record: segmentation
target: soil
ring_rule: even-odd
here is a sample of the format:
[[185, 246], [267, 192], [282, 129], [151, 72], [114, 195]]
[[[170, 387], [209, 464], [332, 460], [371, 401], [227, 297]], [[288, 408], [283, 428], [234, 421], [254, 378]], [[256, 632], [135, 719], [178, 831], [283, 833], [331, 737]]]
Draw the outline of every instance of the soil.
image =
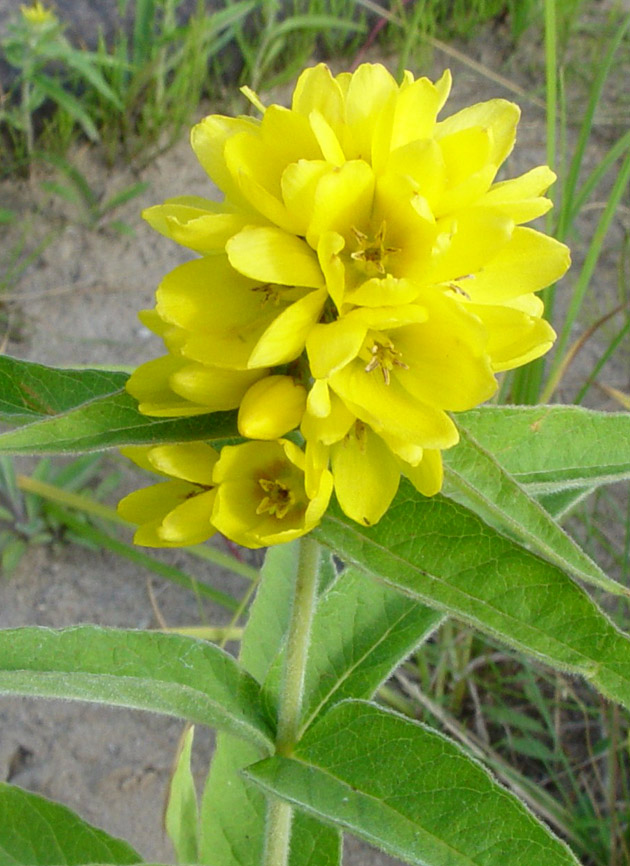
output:
[[[118, 234], [105, 223], [97, 228], [82, 225], [80, 212], [41, 191], [39, 175], [29, 181], [2, 184], [2, 204], [20, 212], [23, 221], [7, 232], [2, 258], [24, 237], [31, 248], [53, 228], [59, 235], [10, 287], [5, 302], [10, 324], [4, 347], [9, 355], [58, 366], [136, 364], [160, 353], [161, 344], [136, 319], [137, 310], [152, 306], [154, 290], [163, 275], [191, 255], [181, 248], [165, 241], [140, 220], [140, 209], [172, 195], [210, 193], [209, 183], [184, 140], [138, 173], [130, 166], [106, 167], [93, 149], [81, 145], [71, 157], [102, 200], [141, 179], [150, 183], [149, 189], [111, 215], [133, 229], [133, 236]], [[165, 790], [182, 725], [179, 721], [140, 712], [55, 701], [1, 698], [0, 777], [67, 804], [88, 820], [129, 841], [149, 860], [172, 862], [174, 856], [161, 824]], [[112, 626], [142, 628], [157, 626], [156, 609], [169, 626], [228, 622], [224, 610], [204, 603], [202, 611], [192, 594], [148, 576], [137, 567], [106, 552], [61, 543], [53, 546], [30, 547], [13, 576], [0, 584], [0, 628], [36, 624], [57, 627], [83, 622]], [[430, 67], [421, 71], [436, 77], [446, 65], [453, 69], [455, 83], [450, 109], [495, 96], [514, 98], [505, 88], [436, 50]], [[492, 69], [499, 68], [528, 91], [538, 86], [532, 57], [524, 49], [506, 65], [505, 37], [491, 30], [470, 52]], [[544, 112], [531, 102], [519, 100], [524, 108], [518, 143], [510, 162], [511, 176], [544, 162]], [[616, 304], [618, 251], [628, 230], [627, 214], [625, 225], [618, 221], [611, 232], [588, 314], [594, 320]], [[606, 333], [589, 343], [569, 375], [561, 396], [569, 398], [606, 343]], [[344, 862], [354, 866], [384, 866], [395, 861], [350, 839]], [[606, 383], [626, 391], [630, 388], [629, 349], [628, 344], [606, 370]], [[198, 730], [194, 760], [200, 783], [205, 775], [213, 744], [210, 732]], [[242, 594], [244, 582], [219, 569], [213, 569], [212, 584]], [[611, 131], [605, 129], [593, 143], [587, 159], [594, 166], [604, 152]], [[165, 558], [189, 570], [194, 567], [184, 552], [173, 552]], [[591, 399], [603, 408], [620, 408], [595, 389]], [[585, 239], [592, 233], [596, 213], [580, 226]], [[568, 298], [571, 279], [564, 283]]]

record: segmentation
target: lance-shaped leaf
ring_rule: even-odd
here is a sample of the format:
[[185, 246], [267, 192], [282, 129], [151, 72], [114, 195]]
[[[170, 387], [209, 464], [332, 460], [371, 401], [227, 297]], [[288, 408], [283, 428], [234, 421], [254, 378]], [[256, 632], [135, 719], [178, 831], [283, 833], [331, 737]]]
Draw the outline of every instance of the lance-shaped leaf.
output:
[[141, 856], [128, 844], [87, 823], [65, 806], [5, 783], [0, 783], [0, 862], [9, 866], [81, 866], [88, 863], [106, 863], [112, 866], [124, 866], [143, 862]]
[[427, 727], [362, 701], [347, 701], [333, 707], [298, 743], [291, 758], [272, 757], [248, 769], [246, 773], [262, 787], [319, 818], [330, 822], [410, 863], [420, 866], [524, 866], [529, 863], [550, 866], [577, 866], [577, 861], [566, 846], [530, 814], [517, 798], [497, 784], [483, 767], [449, 739]]
[[460, 432], [461, 439], [456, 448], [450, 449], [445, 467], [445, 478], [451, 490], [457, 500], [463, 499], [464, 504], [472, 504], [473, 510], [497, 525], [512, 532], [531, 548], [559, 566], [587, 582], [619, 595], [630, 595], [630, 590], [607, 576], [601, 569], [555, 521], [540, 503], [530, 497], [524, 488], [502, 467], [498, 461], [475, 440], [469, 432], [462, 428]]
[[591, 487], [630, 478], [630, 414], [598, 412], [575, 406], [545, 405], [534, 407], [516, 407], [486, 406], [457, 415], [458, 426], [465, 429], [519, 481], [530, 486], [530, 492], [550, 492], [568, 487]]
[[[199, 862], [211, 866], [260, 866], [263, 854], [267, 807], [267, 799], [259, 789], [242, 775], [241, 770], [261, 758], [260, 750], [227, 734], [219, 734], [202, 802], [202, 835]], [[245, 669], [262, 681], [265, 677], [273, 660], [278, 654], [287, 630], [298, 561], [299, 545], [295, 543], [269, 548], [261, 573], [261, 582], [242, 638], [240, 660]], [[296, 815], [293, 824], [290, 866], [339, 866], [341, 855], [340, 832], [305, 815]]]
[[0, 420], [23, 425], [0, 435], [0, 454], [50, 454], [100, 450], [132, 444], [153, 444], [199, 440], [224, 440], [238, 435], [235, 412], [221, 412], [185, 418], [155, 418], [140, 414], [135, 400], [123, 390], [128, 375], [119, 372], [100, 370], [64, 370], [7, 358], [0, 358]]
[[606, 695], [630, 708], [630, 639], [620, 632], [581, 588], [566, 573], [501, 534], [463, 506], [438, 495], [427, 500], [405, 481], [388, 512], [375, 527], [362, 527], [346, 517], [335, 503], [315, 531], [318, 538], [346, 559], [412, 597], [445, 612], [559, 669], [582, 674]]
[[274, 736], [260, 706], [258, 686], [231, 656], [211, 644], [178, 635], [111, 629], [92, 626], [79, 626], [60, 630], [36, 627], [0, 631], [0, 693], [83, 700], [153, 711], [220, 728], [268, 749]]
[[[361, 570], [349, 566], [319, 599], [313, 622], [311, 644], [305, 676], [302, 729], [307, 728], [326, 707], [345, 698], [370, 698], [398, 665], [421, 643], [428, 638], [444, 619], [442, 614], [405, 596]], [[265, 684], [267, 699], [274, 705], [278, 698], [284, 653], [280, 653]]]
[[93, 399], [122, 391], [128, 377], [125, 373], [107, 370], [87, 369], [59, 369], [0, 355], [0, 421], [16, 425], [49, 418], [67, 411]]

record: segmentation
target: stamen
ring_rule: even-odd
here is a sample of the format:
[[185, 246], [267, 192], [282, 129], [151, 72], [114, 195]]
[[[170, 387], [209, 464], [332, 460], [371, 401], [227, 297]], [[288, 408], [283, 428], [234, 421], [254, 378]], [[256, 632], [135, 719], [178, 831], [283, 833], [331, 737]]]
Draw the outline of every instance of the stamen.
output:
[[267, 512], [271, 515], [275, 515], [279, 519], [283, 519], [295, 503], [295, 497], [291, 490], [281, 482], [264, 478], [260, 478], [258, 482], [261, 488], [267, 495], [262, 498], [256, 510], [256, 514], [262, 514]]
[[375, 340], [370, 350], [372, 356], [365, 368], [365, 372], [369, 373], [380, 367], [383, 376], [384, 384], [389, 385], [391, 380], [390, 371], [395, 367], [407, 370], [410, 368], [401, 359], [401, 352], [395, 349], [393, 344], [389, 342], [385, 345]]
[[280, 302], [281, 296], [281, 287], [277, 284], [266, 283], [252, 288], [252, 292], [261, 292], [264, 296], [262, 302], [263, 306], [269, 303], [276, 305]]
[[364, 264], [367, 272], [374, 271], [380, 276], [384, 276], [386, 272], [386, 263], [389, 255], [398, 252], [400, 248], [390, 247], [385, 245], [386, 224], [383, 220], [373, 239], [355, 227], [350, 228], [355, 239], [358, 249], [350, 254], [351, 259]]

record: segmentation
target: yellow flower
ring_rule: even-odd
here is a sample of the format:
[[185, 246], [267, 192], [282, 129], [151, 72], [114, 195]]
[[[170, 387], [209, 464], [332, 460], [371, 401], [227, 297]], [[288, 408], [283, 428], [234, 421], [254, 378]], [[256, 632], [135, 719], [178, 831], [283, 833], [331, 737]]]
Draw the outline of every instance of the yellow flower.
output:
[[384, 433], [377, 435], [371, 427], [353, 416], [344, 403], [333, 393], [331, 397], [330, 410], [326, 417], [319, 418], [306, 411], [300, 429], [306, 440], [306, 486], [308, 491], [312, 476], [316, 479], [321, 471], [330, 461], [335, 493], [342, 510], [353, 520], [367, 526], [377, 523], [388, 508], [398, 489], [401, 471], [423, 495], [432, 496], [441, 489], [443, 476], [440, 450], [412, 447]]
[[45, 25], [57, 22], [57, 18], [53, 11], [44, 7], [40, 0], [36, 0], [31, 6], [21, 5], [20, 9], [22, 17], [30, 25], [36, 28], [40, 28]]
[[218, 530], [237, 543], [252, 548], [287, 542], [308, 532], [319, 522], [327, 506], [332, 490], [332, 476], [323, 467], [312, 480], [312, 489], [307, 493], [305, 486], [305, 457], [303, 451], [291, 441], [281, 439], [270, 442], [251, 441], [240, 445], [224, 447], [213, 474], [217, 492], [211, 520]]
[[[366, 526], [377, 522], [390, 505], [402, 472], [424, 495], [433, 495], [442, 486], [441, 450], [456, 445], [459, 436], [449, 413], [467, 410], [490, 398], [497, 391], [496, 373], [517, 367], [547, 352], [556, 337], [536, 293], [559, 279], [570, 265], [567, 247], [527, 225], [552, 206], [544, 194], [556, 177], [545, 165], [497, 183], [497, 174], [515, 142], [520, 109], [504, 99], [495, 99], [440, 117], [452, 86], [448, 71], [435, 83], [406, 73], [399, 85], [381, 64], [366, 64], [336, 77], [322, 64], [301, 73], [289, 108], [264, 104], [245, 88], [261, 118], [208, 116], [193, 128], [190, 141], [201, 164], [225, 197], [221, 203], [186, 195], [148, 209], [143, 215], [156, 230], [203, 256], [177, 268], [159, 285], [156, 308], [142, 319], [162, 337], [168, 354], [139, 367], [127, 385], [146, 414], [176, 416], [238, 408], [238, 433], [256, 441], [224, 448], [212, 478], [217, 487], [211, 521], [231, 538], [253, 547], [290, 539], [314, 527], [326, 507], [332, 483], [344, 513]], [[282, 438], [299, 428], [306, 451]]]
[[144, 468], [164, 475], [172, 479], [134, 492], [119, 501], [118, 510], [122, 517], [140, 526], [134, 536], [134, 542], [142, 546], [159, 547], [178, 547], [201, 543], [217, 532], [210, 520], [216, 492], [212, 479], [213, 470], [219, 455], [209, 446], [200, 442], [150, 447], [133, 447], [122, 449], [122, 453]]

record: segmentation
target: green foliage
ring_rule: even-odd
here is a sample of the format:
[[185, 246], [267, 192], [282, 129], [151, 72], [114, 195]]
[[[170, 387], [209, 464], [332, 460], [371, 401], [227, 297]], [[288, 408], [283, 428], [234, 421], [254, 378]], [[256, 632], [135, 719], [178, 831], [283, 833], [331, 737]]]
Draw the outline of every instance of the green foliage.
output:
[[[0, 435], [0, 453], [71, 453], [103, 449], [126, 444], [150, 444], [162, 441], [187, 441], [201, 439], [224, 439], [236, 434], [236, 418], [233, 412], [218, 413], [212, 416], [198, 416], [185, 421], [150, 417], [139, 414], [135, 400], [123, 390], [126, 374], [95, 371], [68, 371], [2, 357], [0, 361], [0, 393], [7, 395], [0, 403], [5, 421], [23, 425], [25, 418], [37, 418], [30, 423]], [[74, 383], [80, 380], [86, 387], [75, 389]], [[58, 388], [62, 396], [50, 400], [51, 393], [56, 394]], [[77, 442], [76, 433], [81, 430], [81, 444]]]
[[445, 737], [366, 702], [348, 701], [338, 704], [302, 738], [291, 758], [276, 756], [248, 768], [247, 775], [265, 789], [306, 810], [310, 814], [341, 827], [411, 864], [443, 866], [542, 863], [552, 866], [578, 864], [571, 852], [542, 825], [537, 823], [517, 799], [496, 784], [485, 770]]
[[194, 780], [191, 768], [191, 758], [194, 733], [194, 727], [190, 726], [182, 736], [174, 770], [171, 780], [165, 816], [165, 828], [173, 844], [179, 864], [191, 864], [198, 863], [198, 807]]
[[229, 731], [264, 749], [269, 748], [271, 731], [260, 705], [254, 680], [241, 669], [231, 657], [215, 646], [177, 635], [108, 629], [91, 626], [80, 626], [56, 631], [37, 627], [0, 631], [0, 693], [69, 698], [151, 710]]
[[87, 863], [106, 863], [112, 866], [125, 866], [142, 862], [142, 858], [124, 841], [111, 837], [101, 830], [88, 824], [64, 806], [5, 783], [0, 783], [0, 862], [12, 866], [81, 866]]

